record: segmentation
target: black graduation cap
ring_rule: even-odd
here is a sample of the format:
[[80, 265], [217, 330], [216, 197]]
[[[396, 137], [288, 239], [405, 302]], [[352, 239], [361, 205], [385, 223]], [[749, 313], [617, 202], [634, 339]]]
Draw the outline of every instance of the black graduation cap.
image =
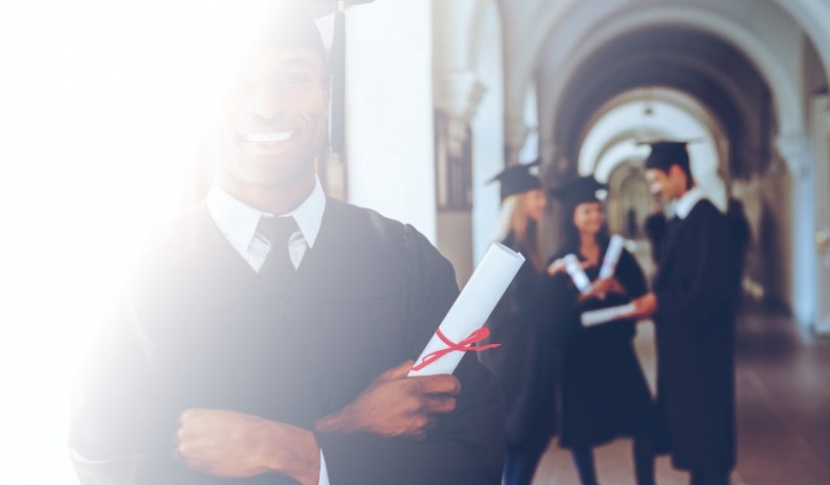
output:
[[[374, 0], [282, 0], [278, 5], [280, 13], [274, 25], [261, 35], [259, 41], [283, 47], [309, 48], [319, 53], [323, 59], [327, 61], [327, 68], [331, 78], [330, 140], [332, 153], [342, 158], [344, 154], [345, 132], [345, 9], [357, 5], [370, 3]], [[331, 48], [328, 56], [320, 33], [314, 19], [335, 13], [334, 30]]]
[[687, 168], [689, 167], [689, 157], [687, 149], [687, 144], [696, 142], [700, 140], [679, 141], [657, 140], [657, 141], [637, 143], [640, 145], [650, 145], [651, 151], [645, 162], [645, 169], [659, 169], [667, 172], [672, 165], [678, 164]]
[[580, 204], [584, 203], [601, 201], [601, 191], [607, 190], [607, 186], [598, 182], [593, 176], [579, 177], [570, 182], [560, 185], [549, 190], [549, 194], [569, 207], [575, 207]]
[[351, 6], [369, 3], [374, 0], [313, 0], [317, 8], [317, 16], [324, 16], [336, 10], [334, 31], [330, 55], [329, 68], [332, 77], [331, 98], [330, 129], [330, 142], [332, 154], [339, 156], [342, 162], [345, 154], [345, 84], [346, 80], [345, 63], [346, 48], [345, 19], [345, 10]]
[[375, 0], [300, 0], [304, 3], [312, 4], [313, 12], [317, 18], [325, 16], [337, 11], [342, 11], [352, 6], [369, 3]]
[[502, 200], [512, 195], [521, 193], [536, 189], [542, 189], [542, 184], [540, 178], [531, 172], [535, 167], [540, 166], [541, 160], [536, 160], [534, 162], [509, 166], [489, 180], [488, 183], [496, 182], [500, 182], [500, 194]]

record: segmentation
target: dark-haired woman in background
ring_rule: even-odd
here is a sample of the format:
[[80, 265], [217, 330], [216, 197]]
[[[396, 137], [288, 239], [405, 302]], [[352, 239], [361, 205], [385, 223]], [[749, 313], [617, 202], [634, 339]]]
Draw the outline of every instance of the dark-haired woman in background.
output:
[[[559, 444], [570, 450], [583, 485], [597, 485], [593, 448], [621, 437], [634, 437], [634, 455], [636, 478], [639, 485], [654, 485], [654, 403], [633, 347], [636, 321], [629, 319], [620, 319], [585, 328], [581, 322], [581, 315], [587, 311], [622, 305], [648, 292], [642, 270], [632, 255], [623, 248], [613, 277], [598, 281], [600, 269], [610, 240], [603, 207], [595, 192], [602, 187], [591, 177], [585, 177], [553, 190], [552, 194], [564, 203], [569, 217], [563, 246], [554, 256], [547, 272], [551, 275], [556, 326], [566, 329], [568, 337], [563, 347], [564, 357], [561, 380], [562, 406], [562, 420]], [[587, 276], [592, 282], [591, 290], [586, 295], [579, 292], [565, 268], [563, 258], [570, 253], [578, 257]]]
[[555, 388], [550, 331], [551, 325], [550, 295], [545, 285], [549, 283], [543, 268], [544, 261], [539, 249], [538, 224], [544, 213], [546, 198], [540, 179], [529, 172], [534, 163], [509, 167], [493, 179], [501, 184], [501, 213], [497, 237], [498, 241], [523, 255], [527, 259], [486, 323], [493, 341], [504, 345], [479, 355], [481, 362], [495, 373], [502, 384], [507, 407], [507, 449], [504, 474], [504, 485], [529, 485], [539, 461], [555, 432]]

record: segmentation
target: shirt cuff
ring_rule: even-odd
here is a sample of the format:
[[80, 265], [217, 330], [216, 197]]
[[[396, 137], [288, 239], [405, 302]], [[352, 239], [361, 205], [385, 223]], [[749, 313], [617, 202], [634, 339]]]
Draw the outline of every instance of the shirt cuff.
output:
[[320, 453], [320, 463], [319, 478], [318, 485], [330, 485], [329, 479], [328, 475], [325, 461], [323, 453], [321, 448]]

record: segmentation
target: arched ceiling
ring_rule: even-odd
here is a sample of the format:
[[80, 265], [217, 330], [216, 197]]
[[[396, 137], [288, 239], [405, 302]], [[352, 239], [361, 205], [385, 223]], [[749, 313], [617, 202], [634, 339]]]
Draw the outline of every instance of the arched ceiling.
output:
[[561, 154], [571, 161], [577, 159], [582, 140], [597, 112], [609, 99], [636, 88], [652, 86], [670, 88], [687, 93], [708, 107], [726, 131], [730, 141], [729, 174], [740, 177], [764, 168], [758, 164], [769, 159], [760, 140], [770, 132], [772, 120], [770, 92], [764, 79], [751, 62], [733, 46], [708, 33], [676, 26], [662, 26], [629, 33], [597, 49], [571, 76], [564, 89], [561, 103], [556, 107], [553, 138]]
[[[570, 77], [567, 62], [580, 56], [580, 51], [598, 41], [603, 43], [619, 35], [620, 31], [671, 23], [707, 31], [740, 48], [762, 72], [771, 86], [779, 117], [780, 135], [786, 137], [798, 136], [803, 130], [803, 109], [799, 96], [801, 92], [799, 62], [803, 40], [816, 47], [822, 65], [818, 67], [830, 76], [830, 31], [825, 27], [830, 18], [830, 4], [824, 0], [705, 0], [622, 0], [611, 2], [600, 0], [523, 0], [519, 2], [499, 0], [505, 26], [506, 90], [506, 119], [509, 124], [520, 123], [523, 94], [535, 73], [542, 69], [540, 62], [550, 59], [556, 76]], [[521, 140], [508, 140], [508, 143], [521, 143]], [[550, 44], [557, 46], [551, 53]]]
[[[579, 160], [579, 171], [582, 176], [593, 173], [600, 182], [606, 182], [610, 174], [620, 162], [633, 159], [643, 160], [648, 154], [649, 148], [637, 143], [657, 138], [696, 140], [689, 148], [693, 172], [697, 176], [706, 173], [717, 173], [719, 160], [717, 132], [721, 129], [716, 122], [707, 117], [705, 111], [698, 109], [697, 115], [685, 106], [659, 99], [652, 100], [648, 90], [638, 90], [643, 97], [618, 104], [609, 110], [604, 110], [603, 115], [595, 122], [581, 145]], [[655, 94], [660, 94], [661, 90], [657, 90]]]

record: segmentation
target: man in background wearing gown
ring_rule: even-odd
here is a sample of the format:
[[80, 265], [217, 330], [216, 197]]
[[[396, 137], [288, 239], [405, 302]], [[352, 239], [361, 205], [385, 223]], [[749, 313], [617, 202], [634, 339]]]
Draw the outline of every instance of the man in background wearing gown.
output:
[[652, 292], [635, 301], [635, 318], [654, 318], [658, 359], [658, 406], [663, 419], [661, 447], [670, 453], [675, 468], [690, 472], [692, 485], [726, 485], [736, 460], [734, 382], [734, 310], [737, 295], [734, 268], [741, 260], [730, 237], [730, 221], [703, 194], [692, 177], [686, 143], [672, 142], [652, 143], [652, 150], [646, 162], [647, 176], [652, 192], [674, 203], [675, 217], [667, 223], [656, 252], [660, 256]]

